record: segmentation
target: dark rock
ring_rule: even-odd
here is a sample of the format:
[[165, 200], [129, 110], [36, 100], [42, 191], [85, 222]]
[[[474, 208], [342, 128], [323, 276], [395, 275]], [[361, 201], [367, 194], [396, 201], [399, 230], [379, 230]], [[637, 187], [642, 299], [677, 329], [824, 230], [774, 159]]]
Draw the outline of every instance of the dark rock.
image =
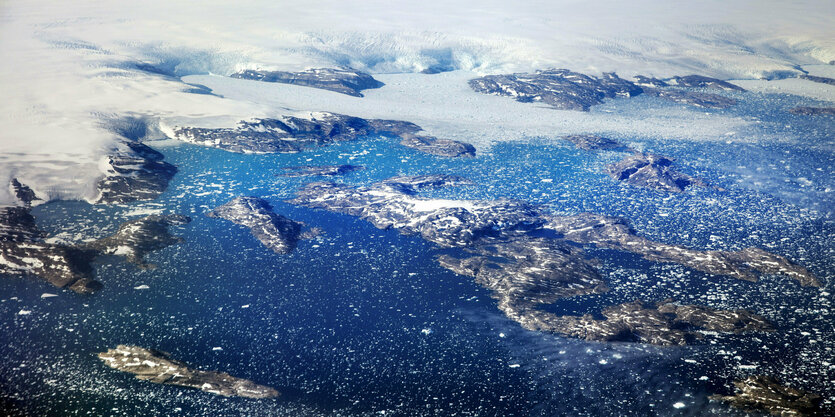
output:
[[29, 207], [33, 201], [42, 200], [36, 196], [34, 191], [29, 187], [19, 182], [17, 178], [12, 178], [10, 183], [13, 191], [17, 199], [22, 202], [24, 206]]
[[287, 172], [285, 172], [279, 175], [289, 177], [321, 176], [334, 176], [341, 175], [352, 172], [365, 169], [365, 167], [353, 165], [324, 165], [322, 166], [305, 166], [287, 167], [281, 168]]
[[642, 90], [647, 96], [656, 97], [673, 102], [706, 108], [714, 108], [721, 109], [730, 107], [737, 104], [737, 100], [719, 95], [715, 94], [706, 93], [672, 89], [661, 89], [646, 87]]
[[789, 110], [790, 113], [798, 115], [835, 115], [835, 107], [796, 107]]
[[826, 77], [816, 76], [805, 74], [800, 74], [799, 78], [815, 82], [820, 83], [831, 85], [835, 85], [835, 79]]
[[91, 263], [95, 255], [92, 251], [60, 244], [48, 243], [44, 240], [44, 234], [37, 226], [34, 218], [26, 207], [0, 207], [0, 273], [14, 275], [32, 275], [37, 276], [58, 287], [67, 287], [78, 293], [91, 293], [101, 288], [101, 284], [93, 280]]
[[549, 331], [584, 340], [606, 342], [634, 342], [665, 346], [686, 345], [703, 337], [698, 331], [711, 331], [741, 333], [755, 331], [769, 331], [773, 330], [770, 324], [762, 317], [745, 310], [727, 311], [692, 305], [678, 305], [668, 301], [649, 306], [640, 300], [604, 308], [601, 313], [606, 319], [599, 320], [588, 314], [581, 316], [560, 316], [542, 311], [535, 311], [530, 313], [523, 325], [530, 330]]
[[772, 377], [764, 375], [757, 375], [733, 382], [737, 392], [733, 395], [714, 395], [709, 398], [713, 400], [726, 402], [737, 408], [748, 411], [764, 411], [776, 416], [785, 417], [802, 417], [819, 415], [822, 398], [818, 395], [781, 385], [777, 380]]
[[409, 134], [404, 134], [400, 143], [402, 145], [428, 154], [445, 157], [474, 157], [476, 150], [472, 145], [463, 142], [447, 139], [440, 139], [430, 136], [420, 136]]
[[644, 76], [642, 75], [638, 75], [634, 77], [636, 85], [643, 87], [661, 88], [670, 86], [669, 84], [662, 80], [657, 78]]
[[187, 142], [221, 149], [233, 152], [250, 153], [296, 153], [313, 147], [375, 135], [395, 136], [404, 139], [404, 145], [439, 156], [467, 156], [474, 153], [472, 146], [460, 142], [443, 140], [427, 136], [414, 136], [423, 129], [413, 123], [393, 120], [365, 119], [333, 113], [319, 112], [306, 117], [284, 116], [277, 119], [256, 119], [252, 121], [241, 121], [235, 128], [210, 128], [180, 127], [173, 129], [174, 138]]
[[269, 71], [246, 70], [230, 75], [234, 78], [298, 85], [323, 89], [357, 97], [363, 97], [360, 91], [383, 87], [383, 83], [375, 79], [369, 74], [352, 69], [341, 69], [322, 68], [318, 69], [310, 69], [299, 72]]
[[274, 213], [271, 205], [265, 200], [255, 197], [238, 197], [206, 214], [208, 217], [225, 219], [249, 228], [252, 234], [264, 245], [279, 254], [285, 254], [291, 252], [296, 246], [299, 240], [308, 237], [302, 233], [303, 224]]
[[145, 264], [144, 257], [147, 253], [183, 242], [183, 238], [172, 236], [169, 232], [168, 227], [176, 225], [182, 225], [191, 221], [190, 217], [179, 215], [152, 215], [123, 223], [115, 234], [86, 244], [85, 246], [98, 251], [103, 254], [125, 256], [128, 262], [133, 263], [142, 268], [153, 268], [155, 265]]
[[569, 216], [550, 216], [544, 228], [559, 232], [564, 239], [581, 244], [591, 244], [597, 247], [635, 253], [648, 260], [656, 262], [675, 263], [697, 270], [716, 275], [724, 275], [752, 282], [757, 281], [759, 274], [784, 275], [796, 280], [803, 286], [821, 287], [821, 283], [805, 268], [795, 264], [784, 257], [756, 248], [748, 248], [738, 251], [703, 251], [652, 241], [638, 235], [625, 219], [588, 213]]
[[471, 201], [463, 200], [428, 199], [417, 197], [389, 184], [376, 184], [365, 187], [356, 187], [328, 182], [317, 182], [307, 184], [296, 192], [296, 197], [289, 203], [312, 208], [319, 208], [360, 217], [367, 220], [380, 229], [394, 228], [405, 234], [419, 234], [425, 239], [445, 247], [466, 246], [486, 236], [493, 236], [502, 231], [539, 228], [543, 221], [537, 208], [529, 204], [516, 200]]
[[674, 85], [684, 87], [690, 87], [714, 89], [730, 91], [746, 91], [745, 89], [725, 81], [714, 78], [697, 75], [688, 75], [686, 76], [677, 76], [673, 78]]
[[476, 185], [473, 181], [463, 177], [453, 175], [441, 174], [427, 174], [429, 175], [405, 176], [401, 176], [391, 177], [380, 182], [380, 184], [398, 187], [401, 191], [413, 194], [418, 190], [432, 188], [436, 188], [460, 186], [465, 186]]
[[159, 351], [135, 346], [119, 345], [118, 347], [98, 354], [99, 358], [110, 367], [123, 372], [127, 372], [135, 375], [137, 379], [149, 381], [154, 383], [188, 387], [227, 397], [241, 397], [261, 399], [278, 397], [280, 394], [273, 388], [256, 384], [249, 380], [234, 377], [224, 372], [196, 370], [190, 367], [184, 363], [171, 358], [169, 354]]
[[154, 199], [164, 192], [169, 182], [177, 172], [177, 168], [169, 163], [164, 162], [162, 154], [141, 143], [128, 141], [124, 143], [128, 149], [119, 151], [109, 156], [108, 163], [109, 167], [104, 178], [98, 182], [97, 187], [100, 193], [96, 202], [105, 204], [124, 203], [139, 200]]
[[[636, 253], [651, 261], [674, 262], [710, 273], [730, 275], [741, 279], [756, 280], [755, 272], [788, 275], [805, 285], [820, 285], [808, 271], [779, 256], [754, 248], [737, 252], [699, 251], [656, 242], [640, 237], [621, 219], [585, 214], [573, 216], [548, 216], [539, 207], [515, 200], [486, 201], [431, 199], [415, 196], [416, 188], [401, 176], [369, 186], [356, 187], [328, 182], [309, 183], [300, 189], [290, 203], [312, 208], [319, 208], [363, 218], [382, 229], [393, 228], [405, 234], [415, 234], [450, 251], [439, 256], [438, 261], [444, 267], [460, 274], [472, 277], [480, 284], [491, 290], [500, 310], [526, 328], [551, 331], [592, 340], [627, 340], [658, 344], [680, 344], [697, 337], [693, 329], [733, 332], [770, 329], [769, 325], [758, 316], [743, 311], [727, 312], [696, 306], [680, 306], [669, 303], [650, 308], [642, 304], [617, 306], [603, 311], [608, 320], [597, 320], [592, 317], [559, 316], [537, 309], [538, 305], [553, 302], [560, 298], [606, 291], [606, 286], [597, 272], [594, 261], [588, 260], [578, 245], [591, 244], [604, 248]], [[446, 185], [447, 177], [411, 180], [415, 184]]]
[[583, 134], [584, 135], [572, 135], [561, 138], [572, 143], [578, 148], [589, 151], [600, 150], [632, 151], [630, 148], [612, 139], [600, 136]]
[[541, 102], [558, 109], [588, 111], [591, 106], [601, 104], [605, 98], [626, 97], [632, 97], [642, 93], [641, 88], [630, 82], [622, 79], [613, 73], [605, 73], [599, 78], [593, 77], [563, 69], [553, 69], [528, 73], [520, 73], [504, 75], [491, 75], [470, 80], [468, 85], [476, 91], [487, 94], [493, 94], [513, 97], [519, 102]]
[[616, 163], [609, 165], [605, 168], [605, 172], [618, 181], [641, 187], [673, 192], [683, 192], [686, 187], [693, 185], [705, 187], [705, 183], [698, 179], [675, 171], [672, 166], [672, 159], [659, 155], [643, 153], [636, 153]]

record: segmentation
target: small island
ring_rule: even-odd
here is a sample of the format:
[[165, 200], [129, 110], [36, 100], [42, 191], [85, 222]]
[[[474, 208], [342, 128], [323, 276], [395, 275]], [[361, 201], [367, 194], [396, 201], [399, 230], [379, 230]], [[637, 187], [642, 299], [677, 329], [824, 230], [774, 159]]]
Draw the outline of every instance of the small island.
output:
[[113, 349], [99, 353], [98, 357], [108, 366], [117, 370], [134, 374], [137, 379], [149, 381], [154, 383], [179, 386], [197, 389], [214, 394], [229, 397], [241, 397], [259, 399], [279, 397], [280, 393], [272, 388], [257, 384], [249, 380], [235, 377], [223, 372], [198, 370], [190, 367], [186, 364], [171, 358], [169, 354], [156, 350], [136, 346], [120, 345]]

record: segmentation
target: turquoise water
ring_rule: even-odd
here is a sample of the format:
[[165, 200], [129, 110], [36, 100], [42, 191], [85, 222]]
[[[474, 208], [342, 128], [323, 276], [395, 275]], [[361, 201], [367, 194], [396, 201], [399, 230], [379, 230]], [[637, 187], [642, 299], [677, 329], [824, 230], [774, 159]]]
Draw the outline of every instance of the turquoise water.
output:
[[[825, 395], [831, 411], [835, 384], [833, 313], [831, 309], [835, 226], [832, 215], [833, 159], [830, 121], [795, 120], [775, 113], [773, 125], [801, 124], [810, 132], [808, 144], [768, 141], [740, 143], [672, 143], [635, 138], [620, 138], [677, 158], [680, 169], [729, 190], [695, 189], [677, 196], [622, 186], [601, 173], [602, 166], [624, 154], [587, 152], [534, 139], [524, 144], [499, 144], [477, 158], [449, 160], [419, 154], [385, 138], [373, 138], [290, 155], [243, 155], [169, 142], [150, 142], [180, 169], [166, 193], [155, 201], [103, 208], [78, 202], [54, 202], [32, 210], [44, 230], [70, 240], [97, 238], [113, 232], [126, 218], [149, 210], [190, 215], [194, 221], [172, 231], [186, 242], [151, 254], [147, 259], [159, 268], [142, 271], [113, 257], [98, 260], [96, 274], [106, 287], [94, 296], [79, 296], [31, 278], [0, 279], [0, 336], [6, 342], [0, 351], [0, 394], [6, 402], [23, 403], [37, 415], [460, 415], [505, 416], [609, 415], [664, 416], [727, 413], [725, 406], [708, 402], [706, 397], [736, 377], [764, 372]], [[608, 305], [641, 298], [653, 301], [666, 298], [724, 308], [749, 308], [777, 323], [778, 332], [745, 336], [707, 335], [702, 343], [688, 348], [660, 348], [631, 344], [596, 344], [523, 330], [500, 314], [487, 291], [435, 264], [436, 247], [416, 237], [373, 228], [368, 222], [342, 215], [296, 207], [284, 203], [307, 178], [277, 177], [287, 165], [360, 164], [368, 167], [335, 180], [360, 185], [401, 174], [451, 173], [469, 177], [479, 185], [426, 193], [450, 198], [521, 198], [561, 213], [592, 212], [628, 217], [641, 234], [657, 240], [699, 248], [733, 250], [755, 245], [798, 261], [827, 282], [824, 289], [804, 289], [781, 277], [764, 277], [758, 284], [714, 277], [673, 265], [651, 263], [631, 254], [591, 249], [612, 292], [564, 300], [546, 309], [571, 314], [594, 312]], [[121, 343], [160, 349], [203, 369], [219, 370], [277, 388], [285, 395], [275, 400], [228, 399], [202, 392], [142, 382], [104, 366], [94, 355]], [[278, 213], [326, 231], [320, 238], [302, 241], [292, 254], [276, 255], [265, 248], [244, 228], [203, 214], [239, 194], [268, 198]], [[753, 105], [733, 110], [744, 114], [755, 111]], [[42, 293], [56, 293], [59, 297], [41, 298]]]

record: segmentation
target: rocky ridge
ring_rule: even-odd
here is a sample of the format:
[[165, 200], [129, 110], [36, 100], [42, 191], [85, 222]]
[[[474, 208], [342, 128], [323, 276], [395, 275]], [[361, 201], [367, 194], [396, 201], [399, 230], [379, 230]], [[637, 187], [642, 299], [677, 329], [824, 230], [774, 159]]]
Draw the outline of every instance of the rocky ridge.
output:
[[169, 182], [177, 172], [177, 168], [173, 165], [163, 161], [163, 155], [144, 144], [132, 141], [124, 141], [125, 148], [116, 151], [107, 158], [106, 164], [107, 168], [104, 177], [96, 184], [100, 194], [94, 202], [108, 204], [119, 204], [139, 200], [154, 199], [164, 192]]
[[835, 115], [835, 107], [795, 107], [789, 110], [790, 113], [798, 115], [807, 115], [811, 116], [816, 115]]
[[563, 137], [562, 139], [574, 144], [577, 148], [588, 151], [606, 150], [617, 151], [628, 151], [632, 152], [633, 150], [627, 146], [613, 139], [597, 135], [581, 134], [579, 135], [571, 135]]
[[147, 253], [161, 249], [171, 245], [182, 243], [183, 238], [172, 236], [169, 232], [169, 227], [188, 223], [192, 220], [187, 216], [171, 214], [172, 215], [151, 215], [138, 219], [125, 222], [121, 225], [116, 233], [110, 236], [87, 243], [85, 247], [95, 250], [102, 254], [125, 256], [127, 261], [135, 264], [141, 268], [153, 268], [154, 266], [145, 262], [144, 257]]
[[618, 162], [607, 166], [604, 171], [615, 180], [636, 186], [672, 192], [683, 192], [687, 186], [699, 186], [703, 187], [707, 185], [701, 180], [675, 171], [672, 165], [673, 159], [659, 155], [646, 153], [635, 153]]
[[297, 85], [310, 87], [332, 91], [356, 97], [363, 97], [362, 90], [379, 88], [385, 85], [366, 73], [349, 68], [334, 69], [330, 68], [318, 68], [295, 72], [251, 70], [246, 70], [231, 74], [233, 78]]
[[627, 98], [645, 94], [671, 101], [707, 108], [725, 108], [736, 104], [736, 100], [714, 94], [670, 88], [671, 86], [709, 88], [724, 90], [743, 90], [739, 87], [718, 79], [695, 75], [675, 77], [668, 81], [642, 76], [636, 77], [636, 82], [625, 80], [612, 73], [605, 73], [600, 77], [594, 77], [564, 69], [551, 69], [528, 73], [490, 75], [469, 80], [470, 87], [477, 92], [511, 97], [520, 102], [540, 102], [562, 110], [589, 111], [590, 107], [601, 103], [608, 98]]
[[[368, 186], [354, 187], [328, 182], [310, 183], [301, 188], [290, 203], [312, 208], [319, 208], [360, 217], [383, 229], [391, 228], [407, 234], [415, 234], [452, 252], [438, 255], [440, 265], [462, 275], [473, 277], [481, 285], [491, 290], [500, 310], [527, 328], [552, 331], [576, 337], [578, 329], [594, 325], [601, 328], [582, 337], [606, 340], [622, 336], [622, 331], [611, 333], [615, 327], [623, 330], [624, 322], [635, 322], [630, 329], [631, 340], [645, 343], [676, 344], [697, 337], [691, 332], [683, 332], [680, 328], [683, 323], [698, 329], [724, 331], [767, 329], [767, 324], [752, 313], [715, 310], [693, 306], [658, 309], [630, 307], [630, 320], [620, 318], [626, 313], [613, 310], [611, 320], [590, 322], [590, 318], [561, 317], [537, 309], [539, 304], [552, 303], [560, 298], [606, 291], [607, 287], [597, 272], [596, 261], [587, 258], [580, 246], [585, 244], [640, 254], [647, 259], [662, 262], [674, 262], [710, 273], [728, 275], [747, 280], [756, 279], [758, 273], [785, 274], [806, 285], [819, 285], [816, 279], [804, 269], [779, 256], [757, 249], [747, 249], [739, 252], [699, 251], [651, 241], [637, 235], [624, 220], [586, 214], [571, 216], [554, 216], [546, 214], [540, 208], [518, 200], [495, 200], [489, 201], [430, 199], [415, 196], [413, 188], [404, 189], [395, 181], [385, 181]], [[665, 317], [664, 325], [652, 324]]]
[[271, 205], [265, 200], [255, 197], [238, 197], [207, 213], [208, 217], [225, 219], [237, 224], [247, 227], [251, 231], [252, 235], [268, 248], [279, 254], [285, 254], [294, 250], [299, 240], [314, 236], [318, 232], [314, 230], [307, 233], [302, 233], [303, 224], [274, 213]]
[[373, 135], [379, 135], [399, 137], [403, 145], [434, 155], [451, 157], [460, 156], [473, 156], [475, 151], [471, 145], [456, 141], [436, 138], [422, 134], [422, 129], [413, 123], [393, 120], [366, 119], [328, 112], [317, 112], [300, 117], [294, 116], [284, 116], [274, 119], [257, 119], [250, 121], [242, 121], [234, 128], [217, 128], [175, 127], [172, 131], [173, 138], [198, 145], [213, 147], [233, 152], [246, 153], [295, 153], [311, 148]]
[[180, 361], [171, 358], [169, 354], [159, 351], [135, 346], [119, 345], [118, 347], [98, 354], [99, 358], [108, 366], [117, 370], [134, 374], [137, 379], [149, 381], [154, 383], [179, 386], [198, 389], [206, 392], [229, 397], [240, 397], [260, 399], [279, 397], [279, 392], [270, 387], [259, 385], [249, 380], [234, 377], [224, 372], [197, 370]]
[[819, 395], [784, 386], [772, 377], [764, 375], [757, 375], [733, 382], [737, 392], [732, 395], [712, 395], [711, 399], [728, 403], [735, 407], [748, 411], [765, 411], [775, 416], [786, 417], [803, 417], [819, 415], [821, 399]]

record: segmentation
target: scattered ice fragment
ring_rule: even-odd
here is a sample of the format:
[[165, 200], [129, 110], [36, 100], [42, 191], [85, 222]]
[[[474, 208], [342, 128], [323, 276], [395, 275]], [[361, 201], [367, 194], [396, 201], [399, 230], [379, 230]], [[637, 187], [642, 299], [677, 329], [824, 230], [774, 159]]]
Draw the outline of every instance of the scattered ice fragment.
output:
[[244, 309], [249, 308], [250, 306], [250, 304], [245, 304], [247, 305], [242, 305], [241, 308]]
[[421, 330], [421, 332], [422, 334], [427, 335], [431, 334], [433, 331], [431, 329], [425, 328]]
[[520, 364], [510, 364], [509, 367], [512, 368], [519, 368], [520, 366]]
[[221, 347], [214, 347], [213, 346], [212, 351], [221, 351], [224, 349]]
[[57, 297], [57, 294], [49, 293], [44, 293], [39, 297], [43, 299], [44, 298]]
[[503, 333], [500, 333], [499, 336], [500, 338], [504, 338], [507, 336]]
[[31, 314], [31, 311], [29, 310], [21, 309], [18, 313], [18, 315], [27, 315]]
[[133, 288], [136, 290], [142, 290], [149, 289], [150, 287], [146, 285], [142, 284], [144, 285], [140, 285]]
[[686, 405], [682, 402], [675, 402], [677, 403], [673, 404], [673, 407], [677, 409], [684, 408]]
[[600, 361], [599, 359], [599, 364], [603, 365], [608, 364], [608, 361], [605, 359], [601, 359]]

